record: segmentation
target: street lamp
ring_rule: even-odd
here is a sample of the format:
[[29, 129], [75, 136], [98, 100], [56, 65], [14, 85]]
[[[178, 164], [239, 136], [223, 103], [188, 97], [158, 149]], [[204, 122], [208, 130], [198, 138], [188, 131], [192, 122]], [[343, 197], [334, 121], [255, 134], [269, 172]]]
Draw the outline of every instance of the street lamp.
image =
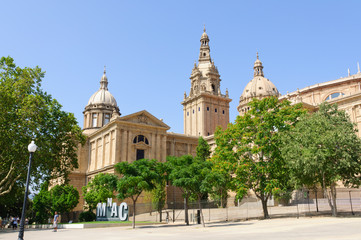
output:
[[20, 229], [18, 237], [18, 240], [23, 240], [24, 232], [25, 214], [26, 205], [27, 201], [28, 192], [30, 177], [31, 164], [34, 152], [36, 151], [37, 147], [34, 142], [33, 140], [28, 146], [28, 150], [30, 154], [29, 161], [27, 177], [26, 184], [24, 199], [23, 204], [21, 219], [20, 225]]

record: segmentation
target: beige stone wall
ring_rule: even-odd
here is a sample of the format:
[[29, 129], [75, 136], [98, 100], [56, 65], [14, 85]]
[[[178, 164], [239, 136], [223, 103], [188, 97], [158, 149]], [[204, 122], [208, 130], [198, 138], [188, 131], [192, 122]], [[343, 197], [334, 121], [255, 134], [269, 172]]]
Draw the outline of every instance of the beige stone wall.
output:
[[191, 155], [195, 156], [196, 152], [196, 148], [198, 144], [198, 137], [187, 136], [183, 134], [169, 133], [167, 133], [166, 150], [166, 155], [169, 156], [174, 156], [179, 157], [183, 155]]
[[183, 107], [184, 115], [184, 132], [186, 135], [197, 136], [208, 136], [213, 134], [217, 126], [225, 128], [229, 122], [229, 105], [230, 99], [226, 97], [213, 95], [209, 94], [202, 94], [198, 96], [190, 99], [183, 102], [184, 108]]
[[[332, 104], [335, 103], [337, 104], [340, 110], [344, 110], [350, 117], [351, 121], [355, 123], [359, 131], [358, 134], [360, 138], [361, 124], [361, 110], [360, 112], [361, 104], [361, 74], [360, 73], [347, 77], [331, 81], [310, 86], [285, 95], [279, 99], [288, 99], [295, 103], [301, 102], [307, 104], [305, 105], [313, 107], [317, 109], [317, 106], [324, 101], [327, 101]], [[326, 100], [327, 97], [335, 93], [341, 93], [345, 94], [333, 99]]]

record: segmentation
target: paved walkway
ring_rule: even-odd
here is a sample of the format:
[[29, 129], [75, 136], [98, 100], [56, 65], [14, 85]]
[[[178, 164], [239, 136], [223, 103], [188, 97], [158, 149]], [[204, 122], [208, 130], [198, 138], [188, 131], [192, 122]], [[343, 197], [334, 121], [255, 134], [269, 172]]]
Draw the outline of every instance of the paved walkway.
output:
[[[26, 230], [24, 237], [25, 240], [61, 240], [65, 239], [70, 240], [74, 239], [99, 240], [140, 239], [152, 240], [173, 239], [171, 240], [205, 239], [210, 240], [214, 239], [221, 240], [226, 239], [259, 240], [263, 239], [271, 240], [275, 239], [280, 240], [311, 240], [315, 239], [320, 240], [326, 239], [349, 240], [361, 240], [361, 217], [340, 218], [322, 217], [314, 217], [312, 218], [285, 218], [265, 220], [255, 220], [243, 222], [239, 222], [217, 223], [209, 224], [204, 228], [200, 225], [193, 225], [189, 226], [168, 224], [169, 225], [149, 226], [140, 226], [135, 229], [128, 227], [98, 228], [96, 229], [62, 229], [57, 232], [53, 232], [50, 230]], [[0, 240], [16, 240], [19, 232], [5, 231], [0, 231]]]

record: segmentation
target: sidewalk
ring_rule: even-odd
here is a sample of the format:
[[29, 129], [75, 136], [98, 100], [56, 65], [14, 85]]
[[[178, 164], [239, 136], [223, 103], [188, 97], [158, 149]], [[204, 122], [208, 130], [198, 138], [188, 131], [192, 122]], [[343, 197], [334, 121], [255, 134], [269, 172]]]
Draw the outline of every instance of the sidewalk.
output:
[[[334, 239], [341, 240], [346, 239], [357, 240], [361, 239], [361, 218], [357, 217], [342, 218], [320, 217], [315, 217], [311, 218], [285, 218], [265, 220], [256, 220], [241, 222], [232, 222], [207, 224], [205, 229], [200, 225], [194, 225], [188, 226], [176, 224], [149, 226], [140, 226], [135, 229], [128, 227], [98, 228], [94, 229], [61, 229], [56, 232], [49, 230], [27, 230], [24, 235], [24, 239], [29, 240], [61, 240], [65, 239], [70, 240], [77, 240], [81, 239], [94, 240], [144, 239], [151, 240], [155, 240], [170, 239], [174, 240], [203, 239], [211, 240], [230, 239], [255, 240], [259, 239], [276, 240], [291, 240]], [[12, 240], [17, 239], [18, 232], [6, 231], [0, 231], [0, 240]]]

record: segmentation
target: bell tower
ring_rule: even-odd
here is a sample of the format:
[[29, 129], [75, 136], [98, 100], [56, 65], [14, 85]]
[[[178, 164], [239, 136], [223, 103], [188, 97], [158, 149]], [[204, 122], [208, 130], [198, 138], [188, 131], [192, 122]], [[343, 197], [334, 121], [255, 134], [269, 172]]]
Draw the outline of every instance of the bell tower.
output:
[[226, 128], [229, 121], [229, 103], [231, 100], [228, 94], [228, 90], [226, 90], [226, 94], [221, 94], [220, 83], [221, 79], [217, 68], [212, 60], [210, 54], [209, 39], [205, 28], [200, 40], [201, 43], [198, 64], [195, 61], [190, 78], [191, 82], [191, 88], [188, 96], [184, 92], [184, 99], [182, 103], [184, 114], [184, 133], [188, 135], [197, 136], [208, 136], [213, 134], [217, 126], [220, 126]]

